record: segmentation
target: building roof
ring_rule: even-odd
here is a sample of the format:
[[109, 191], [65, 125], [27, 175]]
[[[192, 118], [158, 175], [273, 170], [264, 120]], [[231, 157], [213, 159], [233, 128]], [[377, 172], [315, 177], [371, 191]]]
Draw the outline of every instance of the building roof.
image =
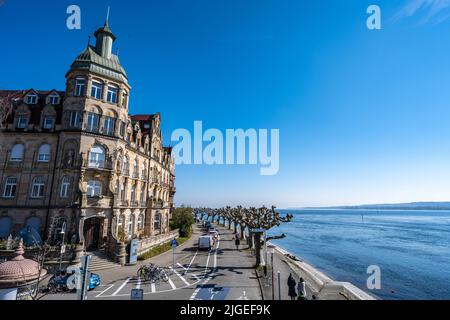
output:
[[71, 70], [83, 70], [99, 74], [111, 78], [128, 83], [128, 77], [124, 69], [121, 65], [119, 59], [117, 55], [112, 54], [110, 59], [103, 57], [97, 53], [95, 47], [89, 45], [86, 49], [78, 55], [74, 61], [71, 66]]
[[35, 261], [23, 258], [23, 254], [24, 256], [23, 240], [21, 239], [18, 246], [15, 251], [14, 256], [11, 260], [0, 264], [0, 288], [14, 288], [25, 285], [38, 279], [40, 275], [42, 277], [46, 276], [47, 271], [43, 269], [40, 274], [39, 269], [39, 263]]
[[32, 92], [36, 94], [38, 98], [37, 103], [32, 105], [29, 105], [30, 115], [29, 123], [39, 126], [41, 121], [42, 112], [46, 105], [46, 98], [53, 93], [57, 93], [60, 97], [59, 103], [54, 106], [56, 114], [55, 124], [61, 124], [62, 118], [62, 106], [65, 94], [65, 91], [49, 90], [39, 90], [30, 89], [26, 90], [0, 90], [0, 97], [10, 97], [13, 101], [14, 107], [12, 111], [7, 120], [8, 123], [12, 123], [18, 106], [24, 103], [25, 96]]

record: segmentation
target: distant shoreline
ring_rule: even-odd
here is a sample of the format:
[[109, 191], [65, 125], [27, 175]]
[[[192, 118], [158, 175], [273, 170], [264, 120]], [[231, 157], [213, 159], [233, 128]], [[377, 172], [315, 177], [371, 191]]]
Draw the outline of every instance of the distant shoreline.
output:
[[355, 205], [338, 206], [318, 207], [292, 207], [283, 210], [409, 210], [413, 211], [424, 210], [430, 210], [439, 211], [450, 210], [450, 202], [414, 202], [412, 203], [386, 204]]

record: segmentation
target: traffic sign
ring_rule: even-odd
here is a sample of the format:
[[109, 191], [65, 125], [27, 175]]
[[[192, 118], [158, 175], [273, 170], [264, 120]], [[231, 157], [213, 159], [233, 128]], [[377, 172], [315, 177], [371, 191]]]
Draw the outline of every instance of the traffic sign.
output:
[[63, 254], [64, 254], [66, 250], [66, 246], [63, 244], [62, 246], [61, 244], [61, 249], [60, 253]]
[[177, 239], [173, 239], [171, 243], [172, 248], [176, 248], [178, 245], [177, 241], [175, 240]]
[[144, 293], [143, 289], [132, 289], [131, 292], [131, 300], [143, 300], [143, 293]]

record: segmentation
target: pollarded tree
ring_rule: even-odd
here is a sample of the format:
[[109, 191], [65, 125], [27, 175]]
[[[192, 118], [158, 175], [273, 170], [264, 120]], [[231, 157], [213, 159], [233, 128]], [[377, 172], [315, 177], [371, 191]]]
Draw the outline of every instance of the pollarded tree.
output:
[[[284, 218], [276, 211], [276, 207], [273, 206], [271, 209], [264, 207], [256, 209], [257, 208], [249, 208], [246, 212], [244, 219], [245, 224], [247, 225], [249, 229], [262, 229], [267, 231], [276, 226], [278, 226], [282, 223], [290, 222], [294, 216], [288, 213]], [[259, 266], [261, 262], [261, 233], [255, 233], [254, 237], [255, 239], [256, 262], [256, 266]]]

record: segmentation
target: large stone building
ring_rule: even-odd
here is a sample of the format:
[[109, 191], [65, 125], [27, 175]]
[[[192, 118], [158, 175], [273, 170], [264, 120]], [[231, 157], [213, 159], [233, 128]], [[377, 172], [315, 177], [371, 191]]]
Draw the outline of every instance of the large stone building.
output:
[[56, 237], [65, 222], [67, 230], [66, 236], [91, 251], [103, 247], [110, 256], [114, 256], [117, 244], [133, 237], [145, 240], [169, 232], [169, 220], [175, 192], [174, 181], [174, 164], [170, 148], [162, 147], [161, 114], [129, 116], [129, 99], [131, 90], [126, 73], [117, 56], [112, 53], [112, 45], [116, 38], [107, 23], [95, 32], [96, 46], [89, 45], [76, 58], [66, 75], [66, 88], [64, 92], [54, 90], [42, 91], [31, 89], [24, 91], [0, 91], [0, 96], [12, 98], [13, 109], [0, 132], [0, 238], [4, 238], [29, 225], [46, 238]]

